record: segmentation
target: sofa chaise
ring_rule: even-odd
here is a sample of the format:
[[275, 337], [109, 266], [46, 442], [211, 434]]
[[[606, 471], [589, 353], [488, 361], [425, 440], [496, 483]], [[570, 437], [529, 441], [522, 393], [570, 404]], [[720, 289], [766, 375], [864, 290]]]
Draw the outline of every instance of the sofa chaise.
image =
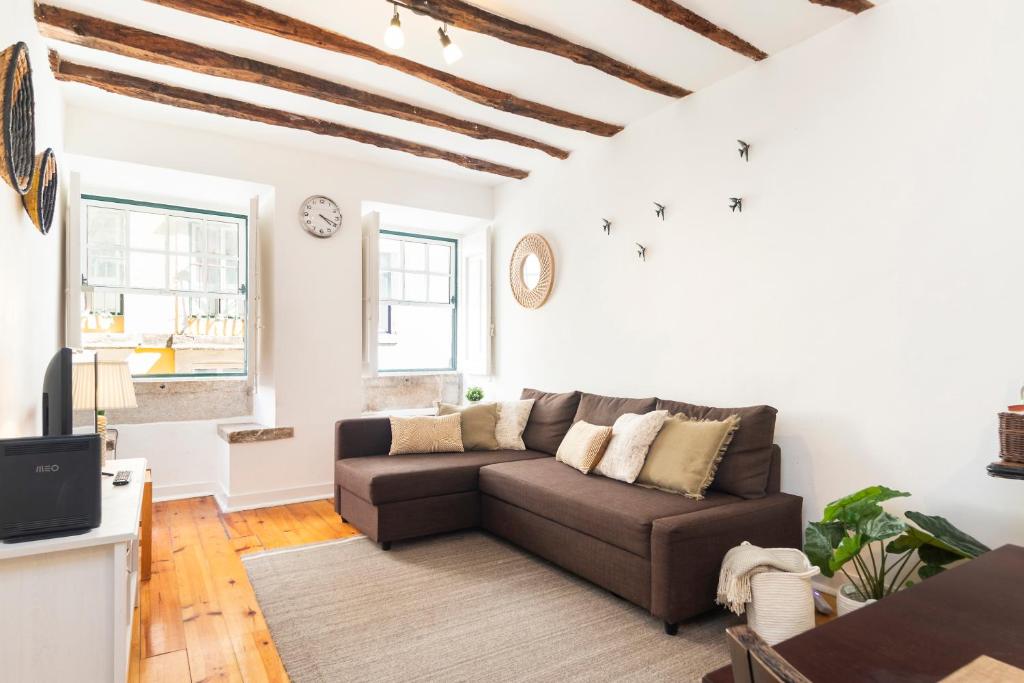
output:
[[[712, 408], [659, 399], [624, 399], [577, 392], [553, 394], [527, 389], [522, 396], [536, 401], [522, 438], [527, 449], [390, 456], [390, 419], [375, 417], [341, 420], [336, 425], [335, 508], [342, 517], [388, 551], [392, 542], [444, 532], [481, 527], [644, 608], [664, 622], [666, 633], [675, 634], [680, 622], [713, 608], [720, 565], [727, 550], [745, 540], [764, 547], [800, 547], [802, 498], [780, 492], [780, 450], [773, 442], [776, 410], [767, 406], [732, 409]], [[552, 456], [574, 420], [609, 426], [623, 413], [643, 413], [661, 408], [697, 419], [720, 419], [739, 413], [742, 421], [703, 500], [699, 500], [582, 473], [555, 460]]]

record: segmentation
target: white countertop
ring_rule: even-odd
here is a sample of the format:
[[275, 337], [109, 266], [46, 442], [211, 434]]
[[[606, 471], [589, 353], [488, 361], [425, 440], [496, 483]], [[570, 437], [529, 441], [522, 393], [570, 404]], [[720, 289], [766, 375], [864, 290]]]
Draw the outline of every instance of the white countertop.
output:
[[108, 460], [103, 470], [115, 473], [120, 470], [130, 470], [132, 474], [128, 486], [113, 487], [113, 477], [102, 477], [102, 521], [100, 526], [81, 534], [17, 543], [0, 543], [0, 560], [116, 543], [138, 536], [146, 463], [144, 458]]

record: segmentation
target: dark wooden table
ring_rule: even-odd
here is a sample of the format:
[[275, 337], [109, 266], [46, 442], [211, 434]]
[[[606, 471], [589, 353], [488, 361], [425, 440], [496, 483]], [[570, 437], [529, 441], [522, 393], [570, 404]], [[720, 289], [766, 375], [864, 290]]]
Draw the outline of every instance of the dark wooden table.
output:
[[[813, 682], [829, 683], [898, 681], [907, 683], [940, 680], [983, 654], [1024, 669], [1024, 548], [1009, 544], [877, 602], [776, 645], [776, 651]], [[704, 676], [705, 683], [732, 683], [732, 668], [728, 666]]]

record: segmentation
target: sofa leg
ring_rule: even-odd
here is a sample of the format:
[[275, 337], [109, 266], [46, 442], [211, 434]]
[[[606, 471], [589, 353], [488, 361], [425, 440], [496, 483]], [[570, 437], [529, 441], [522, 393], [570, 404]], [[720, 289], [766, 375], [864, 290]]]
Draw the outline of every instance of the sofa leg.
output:
[[664, 624], [664, 630], [667, 635], [672, 636], [677, 635], [679, 626], [678, 627], [678, 623], [667, 622], [667, 620]]
[[390, 541], [382, 541], [384, 542], [380, 542], [380, 546], [383, 551], [388, 551], [391, 549], [391, 545], [392, 545]]

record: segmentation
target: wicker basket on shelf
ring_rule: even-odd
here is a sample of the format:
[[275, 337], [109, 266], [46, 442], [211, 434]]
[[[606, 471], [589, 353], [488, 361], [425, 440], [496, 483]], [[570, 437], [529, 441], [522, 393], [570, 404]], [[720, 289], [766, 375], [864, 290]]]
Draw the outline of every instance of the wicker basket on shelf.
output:
[[1000, 412], [999, 419], [1000, 459], [1015, 463], [1024, 463], [1024, 414], [1012, 412]]
[[18, 42], [0, 53], [0, 176], [20, 194], [24, 195], [29, 189], [33, 171], [35, 150], [34, 98], [28, 49], [24, 42]]

